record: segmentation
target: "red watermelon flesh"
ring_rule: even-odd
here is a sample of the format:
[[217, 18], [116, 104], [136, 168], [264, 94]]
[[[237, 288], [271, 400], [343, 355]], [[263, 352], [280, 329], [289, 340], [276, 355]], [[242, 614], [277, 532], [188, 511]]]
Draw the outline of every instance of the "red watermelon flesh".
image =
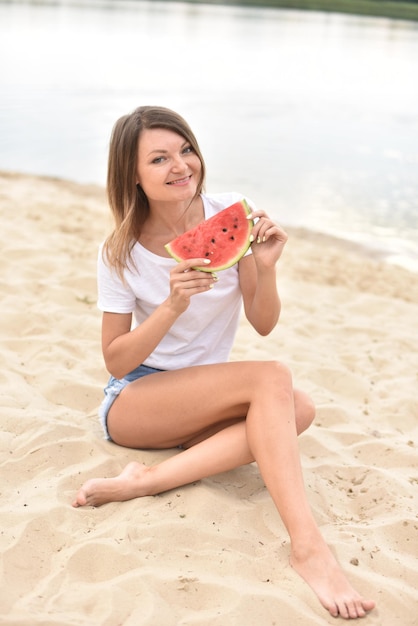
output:
[[244, 199], [224, 209], [215, 215], [166, 244], [165, 248], [171, 256], [179, 262], [191, 258], [207, 258], [211, 261], [210, 265], [194, 268], [206, 272], [213, 272], [227, 269], [239, 261], [251, 245], [249, 239], [254, 223], [246, 217], [251, 213], [251, 209]]

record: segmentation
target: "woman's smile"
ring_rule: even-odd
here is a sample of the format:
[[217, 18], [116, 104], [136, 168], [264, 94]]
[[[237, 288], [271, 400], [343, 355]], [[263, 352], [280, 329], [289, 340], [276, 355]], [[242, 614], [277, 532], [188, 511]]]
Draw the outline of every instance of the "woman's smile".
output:
[[191, 173], [190, 175], [182, 178], [167, 182], [166, 184], [171, 185], [177, 185], [182, 186], [188, 184], [192, 177]]

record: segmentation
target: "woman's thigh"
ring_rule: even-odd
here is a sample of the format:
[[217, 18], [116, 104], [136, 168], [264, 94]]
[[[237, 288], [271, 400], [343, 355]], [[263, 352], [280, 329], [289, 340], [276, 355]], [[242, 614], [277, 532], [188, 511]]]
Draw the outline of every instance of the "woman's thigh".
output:
[[276, 363], [268, 362], [230, 362], [151, 374], [131, 383], [123, 390], [110, 409], [107, 422], [110, 435], [114, 442], [127, 447], [148, 448], [165, 448], [174, 447], [194, 438], [198, 438], [215, 426], [216, 430], [246, 416], [256, 386], [273, 376], [277, 387], [289, 388], [290, 376], [286, 368]]

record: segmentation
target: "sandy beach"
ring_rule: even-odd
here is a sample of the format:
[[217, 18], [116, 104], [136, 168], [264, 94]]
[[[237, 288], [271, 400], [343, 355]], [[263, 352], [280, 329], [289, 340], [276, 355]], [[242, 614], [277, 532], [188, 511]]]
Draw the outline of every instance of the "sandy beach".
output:
[[[0, 543], [1, 549], [0, 624], [28, 626], [306, 626], [335, 624], [310, 590], [288, 565], [288, 537], [254, 464], [155, 497], [76, 510], [70, 506], [75, 492], [88, 477], [113, 475], [134, 458], [150, 465], [178, 451], [137, 451], [121, 448], [103, 439], [96, 413], [107, 377], [100, 350], [100, 313], [96, 307], [96, 249], [108, 231], [110, 220], [103, 188], [48, 178], [2, 172], [0, 176], [1, 264], [1, 458]], [[283, 306], [281, 322], [269, 337], [259, 337], [243, 319], [231, 359], [279, 359], [291, 365], [296, 385], [311, 393], [317, 406], [317, 421], [299, 440], [309, 500], [322, 531], [354, 585], [377, 602], [377, 608], [361, 622], [371, 626], [413, 626], [418, 624], [418, 275], [387, 264], [344, 242], [300, 230], [292, 230], [278, 275]]]

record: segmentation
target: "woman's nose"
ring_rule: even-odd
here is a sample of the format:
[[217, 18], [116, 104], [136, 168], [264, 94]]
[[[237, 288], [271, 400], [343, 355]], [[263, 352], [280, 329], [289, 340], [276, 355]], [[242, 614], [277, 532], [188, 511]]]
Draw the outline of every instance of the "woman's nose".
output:
[[181, 172], [186, 171], [187, 167], [187, 164], [185, 160], [182, 155], [178, 155], [178, 156], [174, 158], [172, 167], [175, 171], [179, 171]]

